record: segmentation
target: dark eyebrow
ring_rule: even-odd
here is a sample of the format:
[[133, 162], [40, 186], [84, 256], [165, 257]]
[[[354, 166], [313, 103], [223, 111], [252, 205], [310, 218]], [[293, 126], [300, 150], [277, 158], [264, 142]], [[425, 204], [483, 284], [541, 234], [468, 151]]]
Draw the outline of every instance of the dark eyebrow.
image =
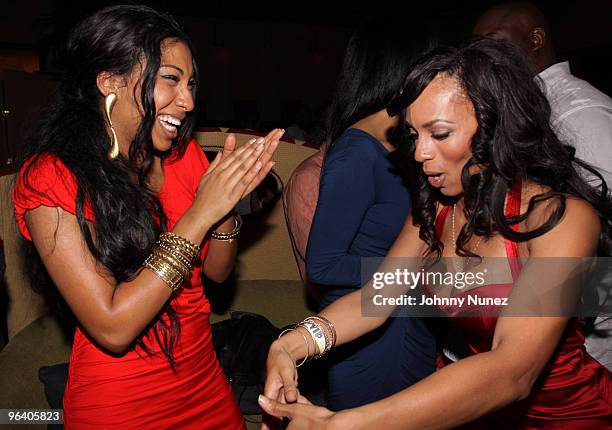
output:
[[179, 67], [174, 65], [168, 64], [161, 64], [160, 67], [167, 67], [175, 69], [181, 73], [182, 74], [184, 74], [184, 71]]
[[494, 31], [490, 31], [483, 35], [484, 37], [492, 39], [504, 39], [504, 36], [498, 32], [500, 31], [498, 30], [492, 30]]
[[430, 121], [427, 121], [429, 122], [423, 124], [422, 126], [426, 128], [431, 126], [438, 122], [441, 122], [452, 125], [454, 124], [454, 122], [442, 119], [434, 119]]

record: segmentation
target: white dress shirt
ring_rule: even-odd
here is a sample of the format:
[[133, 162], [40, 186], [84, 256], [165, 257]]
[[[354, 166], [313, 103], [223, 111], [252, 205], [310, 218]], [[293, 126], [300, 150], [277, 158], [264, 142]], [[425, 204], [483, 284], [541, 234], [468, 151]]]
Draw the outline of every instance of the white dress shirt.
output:
[[[551, 125], [563, 142], [570, 144], [576, 148], [576, 156], [597, 168], [604, 178], [609, 188], [612, 188], [612, 99], [585, 81], [578, 78], [571, 74], [568, 61], [552, 65], [538, 75], [552, 110]], [[595, 321], [595, 327], [602, 336], [591, 335], [587, 337], [585, 344], [587, 351], [605, 366], [612, 371], [612, 320], [609, 316], [601, 315]], [[601, 301], [605, 300], [607, 287], [598, 291]]]
[[576, 156], [597, 168], [604, 178], [609, 188], [612, 188], [612, 99], [585, 81], [578, 78], [571, 74], [568, 61], [552, 65], [537, 75], [543, 84], [543, 88], [552, 110], [551, 123], [553, 128], [564, 143], [568, 143], [576, 148]]

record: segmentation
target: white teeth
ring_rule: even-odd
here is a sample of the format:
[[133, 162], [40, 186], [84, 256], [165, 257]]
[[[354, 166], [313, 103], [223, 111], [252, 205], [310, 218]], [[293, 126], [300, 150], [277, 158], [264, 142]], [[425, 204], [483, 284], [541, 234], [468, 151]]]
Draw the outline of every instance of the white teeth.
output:
[[162, 121], [164, 121], [170, 124], [172, 124], [178, 127], [182, 124], [181, 120], [170, 115], [160, 115], [159, 118]]
[[177, 131], [177, 127], [173, 125], [168, 123], [165, 121], [160, 119], [160, 123], [162, 126], [164, 128], [170, 132], [174, 133], [175, 132]]

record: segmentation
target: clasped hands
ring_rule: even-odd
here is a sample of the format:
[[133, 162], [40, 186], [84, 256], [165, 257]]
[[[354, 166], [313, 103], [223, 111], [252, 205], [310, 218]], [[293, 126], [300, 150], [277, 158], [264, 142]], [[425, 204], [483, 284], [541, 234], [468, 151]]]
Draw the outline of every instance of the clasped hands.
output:
[[339, 420], [341, 413], [335, 413], [325, 408], [312, 405], [310, 401], [300, 394], [298, 388], [298, 375], [295, 362], [280, 338], [271, 345], [267, 360], [267, 367], [264, 394], [259, 396], [259, 404], [264, 412], [264, 419], [261, 430], [271, 430], [279, 428], [283, 418], [287, 418], [291, 421], [286, 429], [293, 430], [329, 430], [342, 428]]
[[282, 129], [274, 129], [264, 137], [251, 139], [240, 147], [236, 149], [236, 138], [234, 134], [229, 134], [225, 140], [223, 150], [218, 152], [215, 158], [210, 164], [206, 172], [201, 178], [194, 203], [199, 205], [203, 208], [207, 208], [205, 212], [210, 219], [210, 225], [223, 218], [238, 202], [242, 198], [255, 189], [263, 180], [275, 164], [272, 157], [284, 132]]

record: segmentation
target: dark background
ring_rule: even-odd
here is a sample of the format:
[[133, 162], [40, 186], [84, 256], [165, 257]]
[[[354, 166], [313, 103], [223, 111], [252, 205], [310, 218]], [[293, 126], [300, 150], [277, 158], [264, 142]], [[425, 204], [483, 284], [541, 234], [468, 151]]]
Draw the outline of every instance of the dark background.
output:
[[[353, 27], [364, 18], [374, 15], [402, 16], [408, 31], [412, 23], [425, 23], [446, 42], [457, 43], [468, 38], [476, 17], [495, 1], [457, 1], [449, 0], [358, 3], [354, 1], [311, 1], [277, 3], [252, 1], [196, 2], [163, 0], [139, 2], [173, 14], [184, 26], [193, 39], [196, 47], [196, 56], [202, 76], [198, 98], [199, 126], [234, 126], [264, 129], [277, 125], [285, 127], [293, 121], [296, 109], [303, 102], [314, 112], [330, 99], [343, 50]], [[101, 1], [23, 0], [4, 2], [0, 9], [0, 69], [15, 69], [48, 74], [54, 71], [53, 60], [55, 53], [71, 27], [80, 19], [98, 8], [118, 2]], [[560, 59], [570, 59], [574, 74], [586, 79], [608, 94], [612, 94], [612, 81], [609, 70], [604, 66], [612, 56], [612, 1], [583, 0], [579, 1], [535, 1], [551, 21], [553, 37]], [[251, 118], [256, 111], [259, 118]]]

